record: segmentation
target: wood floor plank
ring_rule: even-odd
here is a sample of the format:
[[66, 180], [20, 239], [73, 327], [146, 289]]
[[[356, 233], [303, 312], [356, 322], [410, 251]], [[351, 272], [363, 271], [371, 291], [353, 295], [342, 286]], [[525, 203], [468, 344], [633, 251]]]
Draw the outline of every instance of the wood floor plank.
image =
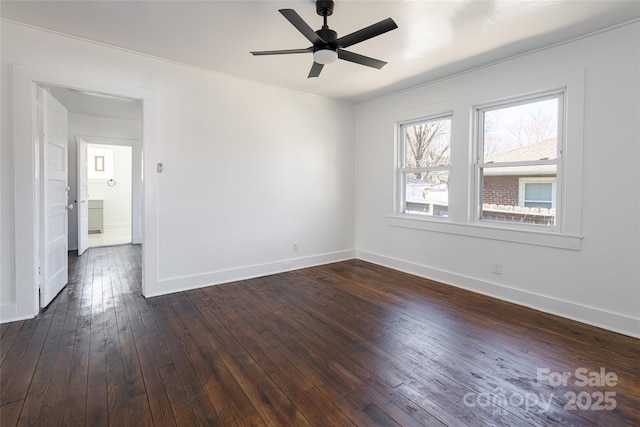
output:
[[53, 314], [45, 340], [42, 346], [25, 401], [19, 424], [28, 425], [35, 425], [44, 423], [44, 415], [45, 401], [49, 394], [47, 392], [51, 384], [50, 380], [53, 374], [58, 351], [61, 341], [62, 334], [68, 306], [68, 295], [66, 291], [62, 291], [57, 297], [55, 306], [51, 307]]
[[14, 351], [18, 349], [18, 346], [13, 345], [16, 339], [21, 336], [20, 332], [25, 322], [23, 321], [19, 321], [15, 322], [3, 324], [2, 323], [3, 329], [2, 337], [0, 339], [0, 367], [4, 364], [5, 359], [8, 357], [10, 349], [14, 349]]
[[[65, 393], [60, 393], [64, 396], [63, 415], [63, 425], [84, 425], [86, 418], [88, 373], [91, 330], [91, 307], [90, 303], [93, 290], [93, 263], [95, 251], [89, 251], [83, 257], [78, 257], [76, 252], [69, 257], [70, 273], [70, 287], [72, 291], [73, 299], [76, 303], [74, 312], [76, 329], [67, 333], [75, 333], [71, 358], [67, 362], [70, 370], [67, 384], [60, 384]], [[74, 319], [68, 318], [68, 323], [72, 324]]]
[[[469, 390], [438, 372], [409, 359], [398, 358], [379, 348], [371, 341], [365, 343], [347, 333], [334, 333], [327, 336], [325, 331], [332, 328], [336, 331], [345, 332], [344, 325], [333, 322], [334, 311], [330, 316], [323, 319], [315, 318], [316, 321], [333, 323], [332, 327], [322, 326], [302, 334], [316, 341], [316, 348], [322, 349], [324, 342], [332, 343], [331, 348], [340, 348], [340, 354], [326, 349], [322, 359], [335, 360], [341, 363], [333, 365], [334, 370], [341, 366], [346, 366], [360, 378], [366, 378], [372, 375], [382, 380], [387, 386], [394, 388], [406, 382], [426, 382], [431, 400], [445, 407], [456, 417], [462, 420], [468, 419], [470, 423], [478, 425], [486, 424], [486, 419], [491, 418], [492, 405], [472, 409], [464, 406], [463, 397]], [[280, 294], [270, 288], [268, 290], [279, 295], [280, 299], [295, 301], [299, 307], [288, 306], [287, 315], [297, 319], [300, 325], [309, 324], [308, 313], [312, 313], [314, 304], [324, 304], [317, 301], [307, 301], [297, 296], [292, 296], [295, 290], [287, 288], [290, 292]], [[507, 412], [497, 421], [496, 425], [513, 425], [522, 424], [522, 420]], [[280, 286], [279, 282], [273, 282], [273, 286]], [[335, 376], [340, 373], [335, 371]]]
[[122, 367], [124, 371], [124, 378], [128, 396], [134, 396], [145, 393], [143, 377], [140, 368], [132, 325], [139, 322], [139, 318], [134, 314], [130, 320], [130, 313], [137, 313], [137, 307], [136, 298], [128, 282], [129, 278], [122, 258], [122, 254], [119, 247], [109, 249], [109, 255], [113, 265], [112, 283], [114, 303], [115, 320], [117, 329], [118, 339], [118, 344], [122, 361]]
[[[231, 323], [236, 324], [241, 322], [245, 319], [249, 319], [253, 318], [255, 325], [260, 325], [265, 328], [268, 325], [273, 327], [270, 341], [275, 343], [279, 340], [277, 335], [280, 330], [279, 326], [269, 324], [267, 319], [254, 317], [248, 309], [244, 312], [238, 307], [231, 306]], [[334, 402], [325, 402], [320, 398], [316, 397], [315, 400], [322, 403], [327, 408], [327, 412], [334, 412], [334, 415], [340, 414], [343, 409]], [[220, 287], [233, 295], [237, 294], [242, 297], [243, 301], [251, 300], [253, 296], [253, 292], [240, 292], [236, 289], [231, 290], [229, 287], [224, 288]], [[304, 366], [295, 373], [298, 375], [305, 373], [317, 383], [319, 375], [315, 374], [308, 366]], [[365, 382], [360, 382], [351, 377], [349, 381], [345, 381], [346, 386], [360, 390], [366, 386]], [[319, 424], [340, 425], [345, 425], [347, 422], [343, 419], [336, 419], [327, 420], [318, 420]], [[380, 405], [384, 406], [388, 403], [385, 398], [377, 400], [373, 399], [371, 400]], [[345, 410], [346, 417], [350, 416], [361, 422], [360, 417], [353, 417], [353, 411]], [[369, 402], [364, 403], [358, 402], [359, 406], [370, 407], [371, 403]], [[290, 358], [294, 358], [296, 352], [287, 353]], [[287, 365], [296, 364], [288, 361], [283, 363], [283, 366]], [[238, 312], [243, 313], [242, 317], [233, 315]], [[326, 377], [334, 380], [333, 374]], [[261, 334], [267, 335], [265, 330], [261, 330]], [[264, 300], [255, 302], [264, 304]], [[311, 411], [309, 417], [315, 414]], [[331, 410], [332, 406], [337, 409]], [[327, 382], [323, 387], [327, 387]], [[367, 420], [368, 424], [372, 420]], [[398, 415], [400, 418], [404, 415]], [[375, 397], [379, 397], [377, 393]]]
[[[0, 379], [0, 399], [3, 404], [11, 403], [17, 400], [24, 400], [29, 390], [31, 383], [53, 316], [57, 299], [54, 299], [53, 306], [42, 312], [38, 318], [27, 321], [23, 327], [24, 337], [20, 338], [16, 340], [17, 350], [12, 356], [7, 358], [2, 367], [2, 375]], [[15, 375], [14, 372], [22, 372], [24, 375]]]
[[155, 425], [169, 426], [176, 425], [168, 395], [161, 377], [159, 369], [169, 365], [163, 364], [159, 367], [156, 362], [154, 355], [151, 351], [150, 339], [144, 335], [136, 336], [136, 344], [139, 363], [144, 381], [147, 398], [153, 421]]
[[[416, 329], [417, 323], [406, 318], [404, 325], [395, 325], [387, 320], [384, 324], [379, 324], [377, 316], [365, 312], [377, 313], [375, 307], [368, 305], [366, 310], [355, 322], [347, 323], [351, 317], [349, 309], [335, 305], [339, 310], [332, 314], [338, 325], [348, 325], [353, 336], [364, 334], [370, 329], [378, 330], [377, 338], [392, 346], [397, 353], [425, 366], [422, 370], [438, 368], [436, 369], [453, 381], [459, 381], [471, 372], [475, 380], [470, 390], [476, 394], [491, 393], [498, 388], [510, 388], [511, 392], [521, 396], [542, 391], [539, 387], [529, 384], [527, 388], [519, 384], [513, 384], [501, 379], [497, 362], [491, 358], [485, 357], [482, 351], [471, 344], [456, 340], [453, 344], [466, 344], [456, 345], [452, 348], [449, 341], [432, 339], [428, 340], [423, 332]], [[329, 304], [333, 302], [331, 290], [336, 288], [318, 281], [301, 289], [315, 294], [312, 299]], [[522, 406], [512, 406], [509, 410], [522, 419], [529, 418]], [[523, 378], [525, 373], [509, 366], [508, 374]], [[391, 318], [390, 313], [378, 313], [379, 317]], [[399, 311], [393, 315], [394, 319], [405, 315]], [[546, 411], [547, 412], [560, 409], [557, 404]], [[579, 418], [575, 416], [574, 422], [580, 422]], [[406, 340], [405, 336], [411, 336], [412, 340]], [[450, 354], [445, 358], [441, 357], [442, 354]], [[410, 323], [411, 327], [406, 326]]]
[[[189, 327], [190, 333], [182, 335], [180, 339], [185, 348], [187, 355], [193, 366], [199, 366], [195, 373], [216, 413], [218, 419], [222, 425], [236, 425], [248, 422], [253, 425], [261, 425], [262, 419], [223, 360], [220, 351], [225, 351], [217, 339], [212, 339], [208, 332], [223, 326], [218, 324], [212, 324], [213, 319], [209, 319], [205, 324], [204, 319], [191, 317]], [[157, 318], [158, 323], [167, 322], [166, 318]]]
[[[324, 367], [322, 358], [301, 345], [301, 340], [289, 336], [290, 326], [285, 323], [280, 323], [276, 316], [268, 317], [261, 316], [256, 322], [271, 325], [273, 333], [269, 334], [265, 331], [260, 332], [265, 338], [270, 337], [272, 342], [280, 341], [285, 347], [291, 351], [290, 358], [298, 357], [298, 362], [292, 361], [291, 365], [296, 367], [300, 374], [313, 381], [315, 387], [307, 391], [313, 398], [324, 404], [328, 412], [335, 405], [357, 425], [370, 425], [372, 420], [365, 415], [364, 409], [370, 402], [359, 402], [354, 406], [344, 394], [342, 389], [334, 385], [336, 378], [336, 372]], [[193, 295], [194, 304], [201, 306], [204, 305], [204, 310], [214, 308], [219, 311], [224, 304], [224, 299], [218, 297], [218, 291], [223, 290], [223, 286], [203, 290], [201, 295]], [[352, 389], [353, 381], [349, 380], [341, 384], [349, 393]], [[256, 307], [251, 298], [247, 299], [248, 308]], [[267, 307], [268, 303], [264, 300], [259, 300], [258, 304]], [[269, 310], [275, 313], [277, 309], [269, 307]], [[252, 316], [245, 312], [247, 318]], [[252, 294], [248, 291], [247, 296]]]
[[[156, 303], [148, 301], [141, 297], [140, 286], [140, 277], [139, 252], [132, 253], [128, 245], [114, 248], [118, 255], [114, 258], [120, 261], [116, 269], [124, 299], [124, 312], [118, 313], [127, 318], [122, 320], [123, 324], [128, 322], [133, 340], [133, 347], [125, 349], [125, 362], [129, 384], [129, 393], [132, 397], [130, 401], [136, 402], [135, 395], [138, 390], [145, 390], [147, 403], [154, 424], [168, 426], [176, 424], [167, 393], [162, 380], [159, 369], [173, 363], [164, 348], [163, 339], [159, 333], [154, 322], [148, 323], [149, 329], [145, 328], [142, 317], [153, 319], [154, 315], [148, 307], [153, 306], [163, 297], [153, 299]], [[135, 350], [135, 354], [128, 354], [129, 350]], [[128, 362], [135, 366], [127, 366]]]
[[[371, 398], [372, 392], [369, 387], [375, 383], [379, 383], [370, 372], [364, 372], [363, 375], [356, 375], [351, 371], [354, 367], [351, 361], [348, 361], [350, 369], [344, 369], [340, 365], [332, 364], [325, 377], [330, 381], [342, 378], [344, 382], [343, 389], [351, 388], [356, 391], [349, 396], [356, 406], [365, 409], [369, 413], [373, 413], [371, 402], [376, 400], [367, 400], [362, 398], [365, 396]], [[314, 336], [315, 332], [307, 332], [299, 333], [294, 329], [289, 328], [287, 333], [291, 334], [292, 340], [287, 341], [288, 345], [296, 348], [296, 353], [307, 355], [317, 353], [321, 354], [317, 361], [320, 362], [313, 365], [318, 366], [322, 363], [323, 359], [331, 360], [332, 356], [327, 354], [320, 344], [315, 347], [311, 344], [307, 343], [305, 339], [305, 335]], [[429, 419], [429, 425], [440, 424], [431, 416], [427, 415], [426, 418]], [[378, 399], [377, 403], [383, 406], [389, 404], [385, 399]], [[303, 349], [298, 346], [299, 342], [311, 347], [311, 350]], [[417, 411], [407, 411], [421, 419], [423, 414], [416, 414]], [[341, 343], [334, 346], [341, 347], [341, 352], [345, 348]], [[385, 385], [388, 388], [383, 392], [389, 393], [391, 388]], [[290, 307], [286, 311], [288, 315], [292, 312]], [[379, 397], [380, 393], [373, 393], [374, 397]], [[368, 420], [367, 424], [372, 422], [372, 420]], [[264, 305], [264, 299], [260, 302]], [[327, 339], [323, 337], [321, 342]], [[307, 356], [311, 358], [314, 356]]]
[[[514, 323], [511, 316], [514, 309], [518, 309], [517, 314], [523, 311], [532, 312], [532, 310], [480, 296], [476, 299], [485, 300], [492, 306], [498, 303], [508, 312], [509, 317], [499, 318], [490, 315], [493, 311], [474, 315], [478, 304], [470, 305], [463, 311], [458, 312], [456, 318], [464, 318], [471, 315], [466, 328], [467, 332], [471, 329], [471, 335], [458, 335], [461, 340], [468, 340], [481, 351], [472, 358], [462, 362], [463, 364], [469, 361], [476, 363], [475, 372], [481, 372], [489, 384], [508, 387], [522, 395], [545, 391], [549, 396], [555, 390], [545, 385], [541, 386], [535, 383], [535, 372], [537, 367], [550, 367], [557, 372], [563, 372], [571, 367], [565, 363], [575, 357], [574, 352], [568, 351], [563, 357], [565, 364], [551, 364], [542, 357], [534, 357], [537, 347], [532, 351], [525, 351], [516, 356], [503, 352], [494, 352], [486, 343], [495, 343], [502, 336], [494, 333], [485, 340], [478, 340], [473, 337], [475, 329], [482, 337], [482, 332], [478, 325], [490, 323], [492, 330], [505, 330], [507, 324], [511, 329]], [[629, 367], [633, 363], [629, 357], [629, 350], [633, 345], [629, 346], [626, 342], [633, 342], [638, 340], [616, 334], [608, 334], [607, 340], [603, 341], [601, 329], [595, 336], [599, 344], [607, 341], [614, 342], [619, 346], [621, 340], [625, 351], [613, 360], [610, 356], [612, 345], [607, 347], [606, 351], [601, 352], [608, 356], [597, 364], [589, 367], [589, 371], [598, 371], [600, 367], [608, 364], [610, 370], [624, 372], [616, 387], [619, 395], [618, 400], [626, 400], [633, 390], [628, 390], [626, 386], [638, 383], [637, 366]], [[579, 324], [549, 315], [538, 313], [531, 321], [535, 324], [535, 328], [521, 326], [511, 334], [501, 334], [508, 337], [511, 343], [530, 333], [531, 329], [539, 329], [538, 335], [527, 338], [529, 344], [554, 340], [555, 333], [550, 335], [543, 332], [547, 329], [542, 328], [540, 318], [547, 317], [553, 330], [559, 319], [566, 329], [573, 327], [583, 330], [578, 335], [585, 335], [588, 330], [597, 328]], [[582, 418], [588, 418], [598, 424], [603, 416], [602, 411], [589, 411], [574, 415], [570, 413], [563, 415], [564, 419], [574, 417], [577, 423], [582, 422]], [[435, 328], [429, 328], [434, 332], [439, 333], [441, 341], [449, 343], [456, 342], [448, 338], [452, 331]], [[560, 401], [554, 403], [544, 415], [551, 416], [549, 412], [563, 412], [561, 406], [567, 402]], [[409, 298], [402, 306], [403, 311], [407, 313], [418, 313], [422, 315], [425, 311], [411, 310], [409, 306], [415, 298]], [[568, 346], [566, 342], [560, 340], [554, 344], [555, 353], [562, 354]], [[502, 378], [519, 378], [517, 387], [510, 383], [504, 385]], [[572, 366], [584, 366], [584, 360], [581, 353]], [[597, 392], [606, 390], [590, 390], [582, 388], [574, 391], [576, 394], [582, 391]], [[366, 269], [362, 274], [370, 274], [369, 269], [375, 272], [376, 267]], [[434, 341], [423, 343], [431, 347], [435, 345]], [[419, 288], [420, 293], [413, 296], [419, 296], [424, 293], [424, 289]], [[593, 352], [594, 346], [588, 346], [588, 351]], [[394, 288], [393, 295], [398, 295], [398, 290]], [[618, 368], [619, 362], [625, 364], [622, 368]], [[407, 275], [412, 281], [415, 277]], [[427, 325], [436, 323], [431, 320]], [[640, 416], [637, 412], [633, 417]], [[484, 308], [484, 303], [478, 305]], [[506, 347], [500, 346], [501, 351]], [[436, 284], [435, 287], [444, 287]], [[438, 314], [443, 317], [443, 312]], [[574, 341], [569, 338], [568, 342]]]
[[[640, 340], [585, 325], [361, 261], [353, 260], [147, 299], [142, 296], [140, 246], [128, 245], [106, 248], [92, 248], [83, 255], [69, 254], [69, 286], [35, 319], [2, 325], [0, 332], [0, 425], [52, 425], [169, 426], [173, 425], [252, 426], [567, 426], [640, 426]], [[582, 367], [588, 372], [611, 371], [617, 375], [616, 385], [575, 385], [575, 370]], [[571, 393], [593, 403], [604, 391], [616, 400], [609, 410], [570, 408]], [[538, 384], [536, 377], [540, 368], [555, 372], [570, 372], [574, 377], [566, 385]], [[546, 400], [524, 403], [534, 397]]]
[[[291, 396], [293, 402], [309, 422], [315, 425], [351, 425], [352, 423], [346, 415], [331, 400], [319, 398], [313, 389], [314, 383], [299, 371], [290, 368], [296, 364], [286, 357], [286, 350], [281, 346], [275, 347], [277, 340], [270, 341], [264, 338], [265, 330], [263, 329], [264, 323], [253, 318], [250, 311], [240, 305], [233, 302], [233, 296], [222, 294], [225, 299], [225, 309], [220, 312], [225, 326], [237, 339], [244, 348], [286, 395]], [[246, 322], [251, 319], [257, 322]]]
[[10, 426], [17, 425], [23, 405], [23, 400], [20, 400], [0, 406], [0, 426]]
[[140, 394], [128, 398], [128, 412], [124, 426], [139, 427], [150, 427], [154, 426], [154, 422], [149, 403], [147, 394]]
[[106, 347], [107, 339], [105, 331], [108, 313], [105, 312], [104, 297], [104, 281], [106, 272], [104, 266], [104, 248], [98, 248], [94, 249], [95, 256], [93, 273], [91, 283], [93, 289], [89, 303], [91, 308], [88, 369], [86, 423], [93, 426], [105, 426], [109, 424], [108, 413], [108, 393]]
[[[188, 336], [188, 333], [179, 339], [171, 334], [165, 334], [165, 339], [170, 353], [175, 362], [171, 366], [179, 377], [183, 390], [182, 395], [187, 399], [187, 403], [182, 403], [188, 405], [200, 425], [212, 425], [218, 422], [216, 414], [212, 405], [207, 403], [208, 399], [197, 378], [196, 372], [200, 367], [193, 366], [190, 362], [182, 338]], [[178, 305], [178, 301], [176, 304], [168, 305], [164, 306], [174, 325], [182, 324], [175, 312], [172, 312], [174, 305]]]
[[[248, 353], [226, 327], [212, 329], [213, 339], [222, 343], [227, 350], [220, 355], [226, 366], [265, 422], [269, 425], [309, 425], [308, 421], [303, 417], [295, 406]], [[175, 327], [178, 334], [188, 334], [184, 325]], [[207, 313], [220, 325], [221, 323], [216, 312]], [[201, 342], [203, 346], [207, 344], [202, 341], [202, 337], [197, 334], [190, 336]]]
[[[74, 347], [77, 318], [73, 309], [68, 309], [62, 334], [53, 365], [48, 386], [48, 390], [54, 390], [62, 385], [64, 390], [69, 381], [72, 367], [70, 363], [73, 357], [73, 351]], [[47, 392], [43, 398], [41, 414], [41, 418], [52, 425], [59, 425], [63, 422], [66, 397], [64, 393], [53, 393]], [[74, 329], [70, 329], [72, 325]]]
[[190, 397], [186, 393], [182, 383], [174, 365], [166, 365], [159, 369], [160, 376], [164, 384], [175, 419], [180, 420], [179, 424], [195, 426], [199, 425], [197, 417], [193, 412], [193, 402]]

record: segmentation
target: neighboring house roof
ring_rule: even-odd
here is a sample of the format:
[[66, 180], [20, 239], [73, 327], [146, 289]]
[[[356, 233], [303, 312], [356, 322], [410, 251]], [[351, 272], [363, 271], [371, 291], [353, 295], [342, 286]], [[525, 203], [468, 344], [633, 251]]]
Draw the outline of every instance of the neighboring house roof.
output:
[[[507, 152], [486, 156], [485, 163], [492, 162], [496, 163], [509, 162], [515, 162], [529, 160], [533, 160], [552, 159], [557, 157], [557, 142], [556, 137], [522, 147]], [[535, 166], [519, 166], [502, 168], [489, 168], [485, 169], [485, 175], [529, 175], [538, 174], [555, 175], [556, 169], [554, 165], [537, 165]]]
[[421, 185], [427, 187], [429, 187], [433, 185], [420, 179], [415, 178], [411, 176], [405, 176], [405, 181], [407, 185]]

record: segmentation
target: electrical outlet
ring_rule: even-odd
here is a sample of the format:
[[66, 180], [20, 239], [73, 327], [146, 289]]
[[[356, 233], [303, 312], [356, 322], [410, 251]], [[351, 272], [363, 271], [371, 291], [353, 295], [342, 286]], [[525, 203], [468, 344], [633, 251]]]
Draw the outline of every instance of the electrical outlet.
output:
[[298, 244], [299, 243], [296, 242], [292, 243], [292, 252], [298, 252]]
[[501, 275], [502, 271], [502, 266], [501, 262], [495, 261], [493, 263], [493, 273], [497, 275]]

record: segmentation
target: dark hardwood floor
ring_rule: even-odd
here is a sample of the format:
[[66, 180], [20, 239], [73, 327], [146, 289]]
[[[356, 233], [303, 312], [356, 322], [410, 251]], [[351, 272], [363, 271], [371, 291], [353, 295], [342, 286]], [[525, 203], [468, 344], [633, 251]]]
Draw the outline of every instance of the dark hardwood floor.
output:
[[[200, 425], [427, 426], [640, 426], [640, 340], [634, 339], [355, 260], [144, 300], [140, 291], [140, 247], [131, 246], [90, 249], [83, 257], [70, 257], [70, 283], [37, 319], [1, 325], [1, 425], [82, 426]], [[571, 373], [562, 385], [562, 372]]]

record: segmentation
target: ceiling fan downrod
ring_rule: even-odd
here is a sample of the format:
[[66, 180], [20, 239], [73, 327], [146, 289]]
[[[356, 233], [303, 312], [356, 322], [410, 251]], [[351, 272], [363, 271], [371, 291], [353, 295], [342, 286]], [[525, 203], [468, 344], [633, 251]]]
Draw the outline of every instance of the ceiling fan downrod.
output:
[[329, 29], [328, 24], [328, 16], [333, 14], [334, 5], [334, 1], [330, 0], [318, 0], [316, 3], [316, 8], [317, 14], [323, 17], [323, 25], [321, 29], [315, 32], [328, 44], [323, 48], [328, 48], [330, 47], [335, 50], [335, 46], [330, 46], [337, 38], [337, 33], [334, 31]]

